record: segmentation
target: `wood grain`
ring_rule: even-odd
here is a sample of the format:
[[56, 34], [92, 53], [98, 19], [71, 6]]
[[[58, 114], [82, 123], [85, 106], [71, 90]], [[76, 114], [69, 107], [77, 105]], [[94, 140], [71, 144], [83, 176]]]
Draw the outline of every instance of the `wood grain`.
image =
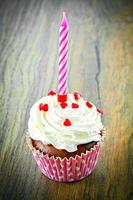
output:
[[[132, 59], [133, 51], [133, 5], [132, 1], [116, 0], [87, 1], [39, 0], [20, 1], [16, 0], [4, 0], [0, 2], [0, 199], [4, 200], [8, 199], [13, 200], [45, 200], [72, 200], [129, 200], [133, 199], [133, 181], [132, 177], [133, 155], [133, 63]], [[106, 140], [103, 146], [101, 157], [95, 170], [89, 177], [77, 183], [65, 184], [53, 182], [42, 175], [33, 159], [30, 151], [25, 143], [25, 134], [27, 130], [27, 123], [29, 116], [29, 111], [32, 104], [41, 97], [47, 94], [50, 89], [56, 90], [57, 86], [58, 40], [58, 34], [59, 24], [64, 10], [67, 12], [70, 25], [69, 62], [69, 85], [70, 93], [77, 89], [84, 97], [89, 98], [98, 106], [103, 108], [105, 115], [103, 121], [107, 129], [107, 135]]]

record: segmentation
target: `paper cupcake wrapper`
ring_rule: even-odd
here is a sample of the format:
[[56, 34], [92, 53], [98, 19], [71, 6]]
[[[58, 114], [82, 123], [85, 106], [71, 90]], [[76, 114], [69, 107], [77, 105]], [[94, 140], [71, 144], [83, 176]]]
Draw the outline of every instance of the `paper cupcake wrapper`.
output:
[[95, 144], [93, 148], [85, 153], [81, 153], [81, 156], [77, 155], [74, 157], [67, 158], [63, 158], [63, 159], [59, 157], [49, 156], [48, 154], [44, 154], [38, 150], [37, 150], [33, 147], [31, 138], [27, 136], [27, 142], [37, 163], [39, 168], [44, 175], [50, 179], [60, 182], [69, 182], [78, 181], [86, 177], [93, 171], [98, 160], [99, 154], [101, 149], [100, 144], [101, 143]]

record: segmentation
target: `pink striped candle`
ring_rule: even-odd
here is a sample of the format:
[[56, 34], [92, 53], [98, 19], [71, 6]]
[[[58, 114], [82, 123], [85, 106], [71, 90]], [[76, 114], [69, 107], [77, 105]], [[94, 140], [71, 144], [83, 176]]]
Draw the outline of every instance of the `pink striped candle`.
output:
[[63, 12], [63, 16], [60, 28], [59, 39], [59, 68], [58, 85], [58, 94], [59, 96], [63, 96], [67, 95], [68, 89], [67, 76], [67, 72], [68, 56], [68, 31], [69, 27], [68, 22], [66, 17], [65, 12]]

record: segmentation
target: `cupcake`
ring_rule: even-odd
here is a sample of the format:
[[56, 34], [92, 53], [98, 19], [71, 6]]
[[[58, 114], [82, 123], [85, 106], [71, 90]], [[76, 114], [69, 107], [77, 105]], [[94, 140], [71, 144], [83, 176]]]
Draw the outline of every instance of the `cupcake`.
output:
[[84, 99], [81, 95], [76, 92], [72, 94], [68, 93], [66, 101], [59, 101], [58, 96], [55, 92], [51, 91], [48, 95], [40, 99], [31, 107], [29, 120], [28, 125], [27, 142], [40, 169], [42, 173], [50, 179], [60, 182], [67, 182], [78, 181], [88, 176], [94, 169], [98, 159], [101, 147], [101, 143], [103, 139], [104, 133], [104, 127], [101, 121], [102, 111], [96, 107], [93, 103]]

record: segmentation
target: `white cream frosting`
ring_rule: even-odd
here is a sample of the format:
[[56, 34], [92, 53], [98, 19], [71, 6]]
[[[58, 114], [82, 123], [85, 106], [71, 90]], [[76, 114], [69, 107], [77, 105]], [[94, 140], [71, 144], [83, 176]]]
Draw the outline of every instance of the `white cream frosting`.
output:
[[[101, 141], [101, 137], [100, 133], [103, 128], [103, 126], [101, 120], [101, 115], [97, 110], [94, 104], [91, 103], [93, 107], [89, 108], [86, 105], [86, 101], [81, 97], [77, 100], [76, 101], [73, 94], [68, 94], [67, 101], [68, 106], [67, 107], [63, 109], [60, 105], [60, 104], [57, 100], [57, 95], [52, 96], [50, 95], [42, 98], [35, 103], [32, 107], [30, 111], [30, 116], [28, 124], [28, 129], [30, 137], [33, 139], [42, 141], [45, 144], [52, 144], [55, 148], [60, 149], [64, 149], [68, 151], [68, 152], [72, 152], [76, 151], [79, 144], [83, 144], [88, 143], [94, 141]], [[47, 112], [43, 111], [40, 111], [39, 108], [40, 103], [47, 104], [48, 104], [48, 110]], [[64, 126], [63, 121], [68, 118], [71, 122], [71, 126]], [[79, 108], [72, 108], [72, 103], [77, 103], [79, 106]]]

